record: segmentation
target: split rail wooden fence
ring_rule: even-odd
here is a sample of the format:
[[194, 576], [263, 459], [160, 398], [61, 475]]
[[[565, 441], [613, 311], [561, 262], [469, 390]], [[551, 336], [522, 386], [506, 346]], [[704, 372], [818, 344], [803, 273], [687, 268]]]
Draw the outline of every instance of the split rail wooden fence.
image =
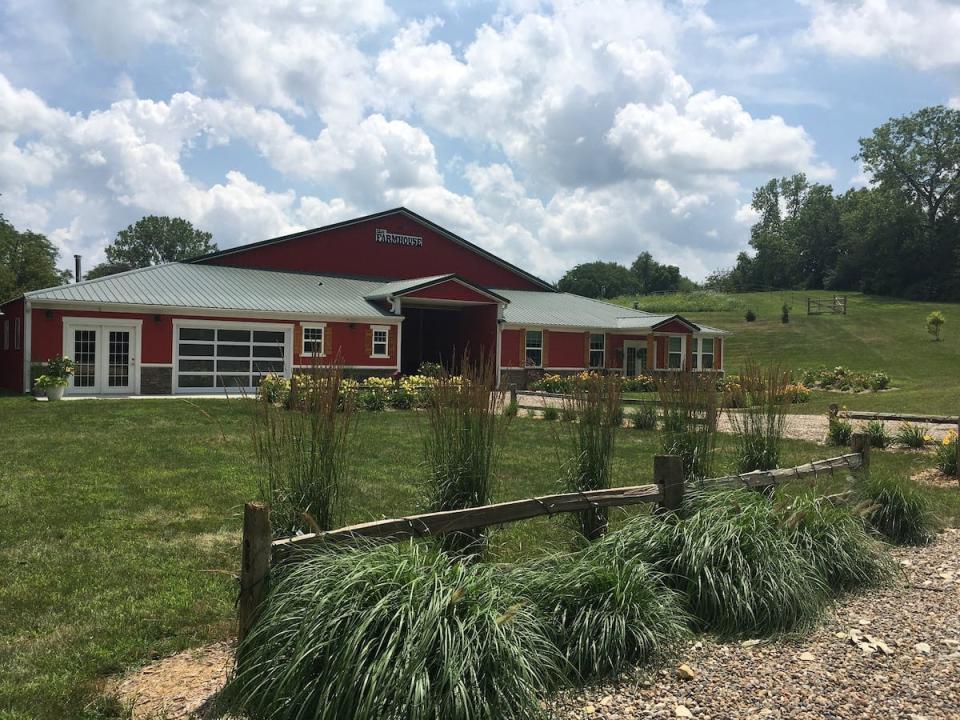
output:
[[623, 507], [647, 503], [655, 504], [659, 510], [679, 509], [687, 492], [703, 488], [743, 486], [763, 491], [783, 482], [824, 473], [870, 467], [870, 438], [864, 433], [854, 433], [851, 453], [790, 468], [718, 477], [695, 483], [684, 483], [682, 461], [678, 455], [654, 455], [652, 483], [593, 491], [548, 495], [458, 510], [418, 514], [352, 525], [329, 531], [274, 539], [267, 506], [261, 502], [247, 502], [244, 509], [238, 616], [238, 633], [241, 640], [249, 631], [266, 596], [271, 567], [296, 560], [299, 551], [331, 543], [344, 543], [366, 539], [392, 543], [417, 538], [437, 537], [448, 533], [501, 525], [542, 516], [584, 511], [600, 507]]

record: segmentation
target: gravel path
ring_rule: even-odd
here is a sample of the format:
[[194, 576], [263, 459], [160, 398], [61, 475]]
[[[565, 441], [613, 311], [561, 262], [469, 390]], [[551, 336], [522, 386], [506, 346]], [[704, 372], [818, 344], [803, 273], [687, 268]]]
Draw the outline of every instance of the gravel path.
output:
[[817, 630], [799, 641], [722, 643], [703, 641], [691, 646], [678, 661], [689, 666], [693, 679], [682, 679], [676, 668], [663, 669], [646, 685], [595, 690], [587, 694], [565, 698], [560, 717], [595, 720], [686, 717], [707, 720], [756, 718], [810, 720], [828, 718], [929, 719], [960, 718], [960, 531], [948, 530], [931, 547], [894, 550], [904, 573], [903, 582], [894, 587], [841, 601]]

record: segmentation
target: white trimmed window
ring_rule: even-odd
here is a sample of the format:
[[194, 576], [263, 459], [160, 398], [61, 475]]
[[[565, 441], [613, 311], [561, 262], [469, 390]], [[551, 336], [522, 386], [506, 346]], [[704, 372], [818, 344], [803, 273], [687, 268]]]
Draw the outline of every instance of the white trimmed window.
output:
[[389, 357], [389, 326], [372, 326], [372, 352], [371, 357], [382, 358]]
[[18, 318], [14, 318], [14, 350], [19, 351], [21, 348], [21, 320], [18, 316]]
[[526, 365], [529, 367], [542, 367], [543, 361], [543, 332], [540, 330], [527, 330], [525, 333], [525, 351]]
[[667, 365], [668, 369], [683, 369], [683, 336], [669, 336], [668, 339]]
[[694, 365], [696, 370], [714, 370], [714, 352], [715, 340], [712, 338], [699, 338], [694, 340]]
[[589, 368], [603, 368], [605, 365], [605, 334], [591, 334], [589, 341]]
[[304, 325], [302, 328], [302, 355], [309, 355], [324, 356], [325, 325]]

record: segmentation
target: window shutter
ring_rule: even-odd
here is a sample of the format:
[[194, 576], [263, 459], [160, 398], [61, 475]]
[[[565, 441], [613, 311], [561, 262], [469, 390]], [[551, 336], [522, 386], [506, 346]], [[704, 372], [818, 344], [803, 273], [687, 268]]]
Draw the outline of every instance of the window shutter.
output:
[[548, 367], [548, 333], [545, 329], [542, 332], [542, 360], [541, 364], [543, 368]]
[[366, 325], [365, 340], [366, 353], [368, 357], [373, 355], [373, 331], [371, 325]]
[[518, 332], [520, 336], [519, 349], [519, 367], [526, 367], [526, 330], [522, 330]]
[[718, 370], [722, 368], [722, 339], [718, 337], [714, 339], [714, 369]]
[[294, 333], [293, 344], [294, 346], [293, 353], [295, 357], [302, 355], [302, 343], [303, 329], [301, 324], [297, 323], [294, 327]]
[[325, 326], [323, 336], [323, 351], [326, 357], [332, 357], [332, 325], [329, 324]]
[[388, 331], [388, 356], [392, 358], [396, 358], [396, 348], [397, 338], [399, 331], [399, 327], [393, 325]]
[[584, 354], [584, 361], [583, 368], [589, 368], [590, 364], [590, 337], [591, 333], [589, 331], [585, 333]]

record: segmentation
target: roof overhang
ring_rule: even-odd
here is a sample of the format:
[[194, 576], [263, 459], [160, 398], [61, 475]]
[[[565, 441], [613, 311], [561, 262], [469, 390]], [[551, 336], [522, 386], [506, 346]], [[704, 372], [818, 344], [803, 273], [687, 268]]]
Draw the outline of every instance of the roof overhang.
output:
[[[365, 300], [372, 301], [384, 300], [389, 301], [396, 299], [405, 298], [427, 289], [452, 282], [464, 287], [476, 294], [484, 297], [490, 302], [506, 306], [510, 301], [506, 298], [484, 287], [470, 281], [454, 273], [446, 275], [412, 279], [408, 281], [401, 281], [384, 284], [381, 289], [365, 296]], [[442, 302], [454, 302], [458, 304], [462, 304], [471, 302], [456, 299], [430, 298]]]

